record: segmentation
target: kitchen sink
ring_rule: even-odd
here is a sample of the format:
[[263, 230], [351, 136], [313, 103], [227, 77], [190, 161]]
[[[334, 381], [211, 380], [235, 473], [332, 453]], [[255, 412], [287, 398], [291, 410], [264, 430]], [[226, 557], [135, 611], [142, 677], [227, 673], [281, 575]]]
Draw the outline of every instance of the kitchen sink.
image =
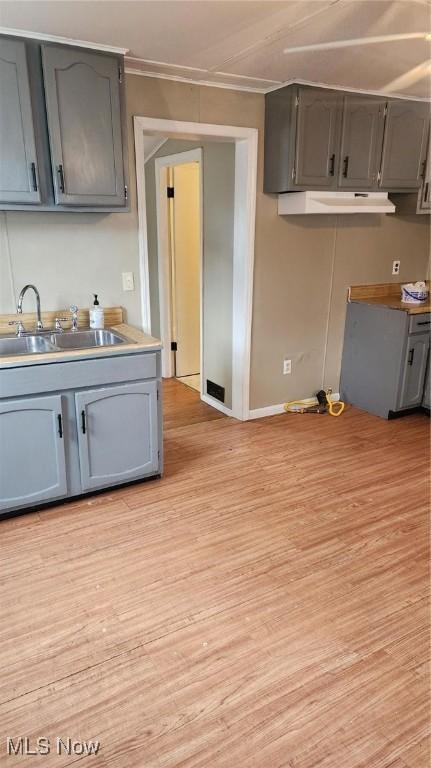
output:
[[79, 331], [67, 331], [62, 333], [52, 334], [51, 339], [52, 342], [58, 350], [73, 349], [80, 349], [105, 346], [112, 346], [124, 343], [128, 340], [123, 337], [119, 334], [110, 330], [105, 329], [101, 330], [94, 330], [90, 329]]
[[0, 356], [31, 354], [49, 352], [55, 351], [55, 348], [51, 340], [40, 335], [29, 335], [30, 336], [0, 338]]

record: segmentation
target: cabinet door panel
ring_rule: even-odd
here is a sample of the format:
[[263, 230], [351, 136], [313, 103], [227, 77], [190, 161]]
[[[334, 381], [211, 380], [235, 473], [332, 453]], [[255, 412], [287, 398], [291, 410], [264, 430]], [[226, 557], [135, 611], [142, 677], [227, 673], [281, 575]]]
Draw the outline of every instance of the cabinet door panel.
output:
[[388, 104], [385, 126], [380, 186], [386, 189], [420, 188], [426, 151], [426, 146], [429, 128], [429, 105], [424, 103], [404, 102], [392, 102]]
[[363, 96], [357, 96], [353, 94], [345, 97], [344, 104], [340, 167], [339, 172], [339, 186], [343, 188], [360, 189], [372, 189], [376, 187], [382, 147], [385, 101], [373, 99]]
[[429, 350], [429, 333], [408, 336], [408, 341], [400, 397], [399, 408], [404, 408], [413, 407], [421, 404], [423, 396], [424, 384], [426, 372], [426, 367]]
[[45, 397], [37, 397], [21, 400], [0, 401], [0, 510], [11, 509], [15, 507], [31, 505], [63, 496], [67, 493], [64, 444], [62, 433], [62, 404], [60, 395]]
[[37, 170], [33, 118], [28, 75], [25, 43], [16, 40], [2, 39], [0, 43], [0, 201], [7, 203], [39, 203], [40, 199]]
[[61, 204], [98, 205], [120, 206], [125, 204], [120, 101], [119, 67], [118, 58], [54, 46], [42, 46], [44, 78], [53, 169], [53, 176], [56, 202]]
[[75, 399], [78, 425], [81, 479], [83, 489], [97, 488], [107, 483], [124, 482], [158, 470], [157, 392], [157, 382], [149, 381], [140, 383], [100, 389], [76, 394]]
[[309, 189], [330, 188], [335, 187], [338, 173], [338, 162], [337, 141], [339, 133], [339, 126], [341, 97], [337, 94], [299, 88], [299, 102], [297, 107], [295, 185]]

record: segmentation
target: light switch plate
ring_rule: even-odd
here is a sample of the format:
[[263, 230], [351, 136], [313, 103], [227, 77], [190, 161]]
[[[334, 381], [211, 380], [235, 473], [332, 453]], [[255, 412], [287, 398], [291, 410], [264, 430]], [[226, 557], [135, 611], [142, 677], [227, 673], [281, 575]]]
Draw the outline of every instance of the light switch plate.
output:
[[283, 374], [286, 375], [291, 374], [292, 368], [292, 363], [290, 359], [285, 359], [283, 362]]
[[122, 283], [123, 291], [133, 291], [134, 289], [134, 276], [133, 272], [123, 272], [122, 275]]

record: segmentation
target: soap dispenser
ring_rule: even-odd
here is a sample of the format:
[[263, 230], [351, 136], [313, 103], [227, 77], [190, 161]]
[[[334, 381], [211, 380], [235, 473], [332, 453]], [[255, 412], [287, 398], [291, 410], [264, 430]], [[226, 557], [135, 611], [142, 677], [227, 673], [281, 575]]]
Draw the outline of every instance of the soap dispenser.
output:
[[93, 329], [104, 329], [104, 312], [103, 307], [101, 307], [99, 303], [97, 294], [93, 294], [94, 296], [94, 300], [92, 308], [90, 310], [90, 327]]

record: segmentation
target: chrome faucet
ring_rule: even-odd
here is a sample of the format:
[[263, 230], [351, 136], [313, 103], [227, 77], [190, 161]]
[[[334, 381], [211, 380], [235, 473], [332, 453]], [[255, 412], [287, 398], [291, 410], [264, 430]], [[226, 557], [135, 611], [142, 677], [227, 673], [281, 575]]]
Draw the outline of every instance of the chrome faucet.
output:
[[34, 291], [36, 298], [37, 322], [37, 330], [43, 330], [43, 325], [41, 317], [41, 313], [40, 296], [38, 291], [36, 287], [32, 284], [27, 284], [21, 291], [19, 297], [17, 307], [17, 313], [22, 315], [22, 305], [24, 296], [28, 289], [32, 289]]
[[71, 313], [72, 313], [71, 320], [72, 324], [71, 329], [73, 332], [78, 330], [78, 308], [76, 304], [72, 304], [69, 308]]

